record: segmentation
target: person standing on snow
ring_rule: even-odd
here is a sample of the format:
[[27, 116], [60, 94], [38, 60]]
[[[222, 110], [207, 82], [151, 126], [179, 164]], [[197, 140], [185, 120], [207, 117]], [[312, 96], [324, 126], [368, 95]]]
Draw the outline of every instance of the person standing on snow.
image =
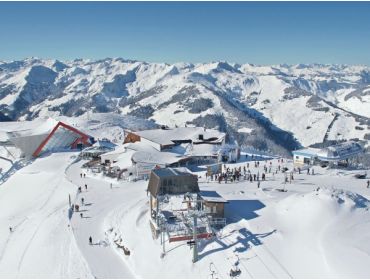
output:
[[92, 237], [90, 235], [89, 240], [89, 245], [92, 245]]
[[370, 186], [370, 180], [368, 180], [367, 183], [367, 188], [369, 188]]
[[81, 204], [84, 205], [84, 198], [82, 196], [81, 200]]

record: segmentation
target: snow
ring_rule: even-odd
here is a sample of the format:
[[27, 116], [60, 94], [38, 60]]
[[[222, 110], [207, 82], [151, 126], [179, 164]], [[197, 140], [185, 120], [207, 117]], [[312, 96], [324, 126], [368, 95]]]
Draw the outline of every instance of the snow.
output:
[[[81, 278], [92, 277], [86, 262], [80, 255], [77, 245], [68, 222], [68, 211], [66, 201], [68, 201], [68, 194], [76, 191], [75, 186], [68, 182], [65, 177], [64, 170], [72, 161], [71, 156], [74, 154], [56, 154], [47, 158], [43, 158], [20, 170], [3, 184], [0, 187], [0, 235], [4, 238], [0, 238], [0, 278], [59, 278], [63, 277], [70, 278]], [[9, 233], [9, 226], [13, 227], [15, 232]]]
[[7, 122], [0, 122], [0, 141], [5, 141], [9, 140], [9, 134], [16, 136], [27, 136], [31, 135], [44, 134], [50, 132], [57, 123], [58, 122], [50, 118], [42, 118], [31, 121]]
[[[19, 170], [0, 186], [0, 235], [5, 237], [0, 239], [0, 277], [4, 278], [133, 278], [210, 278], [210, 265], [218, 278], [228, 278], [230, 269], [237, 259], [244, 278], [361, 278], [370, 276], [370, 226], [369, 208], [370, 191], [365, 186], [366, 181], [354, 178], [355, 171], [315, 168], [315, 175], [297, 174], [291, 184], [283, 184], [284, 173], [269, 174], [258, 190], [256, 182], [219, 183], [205, 180], [205, 171], [198, 171], [200, 188], [203, 192], [216, 193], [228, 201], [225, 207], [228, 224], [215, 238], [199, 242], [199, 262], [191, 263], [192, 254], [185, 242], [166, 243], [166, 255], [161, 259], [162, 247], [159, 240], [153, 240], [149, 225], [148, 198], [146, 190], [148, 181], [142, 180], [134, 182], [112, 180], [80, 169], [84, 161], [75, 161], [77, 153], [56, 153], [36, 160]], [[76, 211], [69, 220], [68, 201], [69, 193], [73, 203], [81, 204], [82, 219]], [[120, 244], [130, 249], [130, 256], [126, 256], [113, 242], [121, 238]], [[263, 160], [257, 169], [252, 163], [249, 168], [252, 173], [262, 172]], [[227, 164], [230, 168], [247, 165], [244, 161], [234, 164]], [[279, 164], [277, 159], [272, 159], [273, 172]], [[292, 170], [292, 162], [285, 160], [283, 165]], [[88, 245], [88, 236], [92, 236], [94, 245]], [[80, 172], [87, 173], [86, 179], [80, 177]], [[77, 186], [82, 186], [82, 193], [77, 193]], [[14, 227], [14, 232], [9, 233], [8, 226]], [[86, 200], [83, 206], [80, 201], [82, 197]], [[286, 192], [278, 191], [285, 188]]]
[[241, 133], [250, 133], [254, 130], [253, 129], [245, 127], [238, 129], [238, 132]]
[[227, 200], [221, 197], [217, 192], [213, 191], [201, 191], [199, 194], [203, 199], [209, 202], [223, 203], [227, 203]]
[[[218, 94], [257, 110], [270, 120], [272, 124], [293, 134], [304, 147], [324, 138], [328, 124], [333, 114], [339, 113], [338, 125], [330, 139], [342, 138], [347, 139], [358, 138], [363, 139], [369, 130], [364, 124], [362, 132], [346, 129], [348, 123], [360, 125], [353, 114], [370, 117], [368, 109], [370, 102], [365, 74], [369, 72], [369, 66], [353, 65], [302, 64], [294, 65], [268, 65], [238, 64], [223, 62], [215, 62], [191, 64], [186, 62], [173, 64], [140, 62], [118, 58], [114, 59], [90, 60], [79, 59], [72, 61], [57, 62], [65, 64], [67, 68], [58, 72], [55, 81], [45, 85], [48, 89], [41, 88], [48, 97], [39, 102], [30, 102], [29, 107], [25, 104], [22, 113], [12, 106], [14, 102], [22, 100], [20, 94], [29, 97], [38, 97], [32, 90], [32, 84], [48, 76], [47, 72], [43, 75], [29, 75], [33, 68], [54, 68], [55, 60], [31, 59], [0, 64], [3, 70], [0, 74], [0, 87], [5, 89], [0, 104], [13, 113], [22, 115], [15, 117], [19, 119], [37, 118], [46, 116], [58, 118], [62, 113], [75, 116], [81, 113], [87, 119], [86, 108], [74, 106], [74, 102], [85, 100], [87, 104], [92, 103], [90, 112], [102, 101], [111, 112], [126, 114], [142, 106], [150, 106], [155, 110], [149, 118], [160, 124], [165, 124], [172, 127], [190, 122], [200, 116], [224, 114], [227, 122], [236, 130], [240, 129], [238, 122], [229, 119], [233, 114], [224, 110]], [[166, 106], [161, 106], [184, 88], [190, 88], [189, 95], [194, 90], [195, 96], [186, 98], [186, 102], [196, 102], [200, 97], [212, 100], [213, 106], [199, 113], [191, 113], [181, 99]], [[328, 112], [318, 111], [307, 104], [308, 97], [303, 95], [291, 100], [284, 99], [284, 91], [287, 87], [296, 90], [304, 90], [311, 96], [317, 95], [327, 101], [333, 102], [335, 106], [321, 104], [327, 108]], [[104, 91], [106, 83], [115, 82], [120, 76], [125, 81], [116, 85], [119, 97], [107, 95]], [[110, 132], [115, 140], [123, 135], [116, 123]], [[344, 99], [348, 94], [362, 88], [365, 95]], [[137, 103], [121, 106], [121, 102], [127, 98], [138, 97]], [[257, 99], [254, 105], [248, 106], [248, 97]], [[313, 129], [304, 131], [309, 125]], [[149, 92], [153, 90], [153, 94], [145, 95]], [[258, 94], [251, 97], [252, 92]]]
[[199, 140], [199, 135], [203, 135], [204, 140], [213, 138], [217, 138], [211, 142], [218, 142], [222, 141], [225, 137], [225, 133], [219, 131], [214, 129], [206, 129], [198, 127], [194, 128], [195, 127], [177, 127], [179, 128], [165, 129], [160, 129], [146, 130], [134, 132], [137, 135], [152, 142], [162, 145], [173, 145], [175, 141], [187, 140], [191, 140], [192, 142], [203, 141], [203, 140]]

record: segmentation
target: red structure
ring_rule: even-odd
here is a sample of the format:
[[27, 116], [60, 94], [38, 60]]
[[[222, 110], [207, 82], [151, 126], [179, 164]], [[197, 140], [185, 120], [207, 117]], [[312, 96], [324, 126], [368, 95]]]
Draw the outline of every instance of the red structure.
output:
[[55, 148], [61, 147], [74, 149], [78, 147], [79, 144], [83, 146], [90, 146], [92, 143], [89, 141], [92, 137], [78, 130], [77, 129], [62, 122], [58, 122], [58, 123], [49, 134], [41, 143], [35, 151], [34, 150], [33, 156], [36, 157], [40, 155], [42, 151]]
[[[182, 236], [174, 236], [169, 238], [169, 242], [175, 242], [188, 240], [192, 240], [194, 236], [192, 235], [184, 235]], [[207, 233], [207, 232], [205, 233], [197, 234], [197, 239], [208, 239], [212, 237], [214, 235], [211, 233]]]

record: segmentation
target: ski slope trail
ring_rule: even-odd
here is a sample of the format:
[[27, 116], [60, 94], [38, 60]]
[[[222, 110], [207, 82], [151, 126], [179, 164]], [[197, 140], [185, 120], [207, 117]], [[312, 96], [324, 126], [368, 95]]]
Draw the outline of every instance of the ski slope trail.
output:
[[[14, 173], [0, 188], [0, 235], [5, 238], [0, 238], [0, 278], [79, 278], [92, 277], [88, 265], [79, 251], [75, 242], [68, 220], [68, 193], [74, 190], [74, 186], [66, 180], [64, 172], [67, 165], [71, 163], [76, 155], [75, 153], [61, 153], [38, 159], [31, 164]], [[12, 226], [12, 233], [8, 228]]]
[[[115, 249], [116, 245], [108, 240], [106, 233], [108, 229], [104, 227], [104, 221], [106, 216], [117, 207], [123, 204], [128, 194], [126, 190], [114, 181], [112, 190], [109, 183], [90, 176], [83, 178], [80, 177], [80, 172], [86, 172], [80, 168], [83, 162], [79, 162], [69, 167], [66, 173], [68, 178], [75, 184], [76, 191], [80, 185], [84, 191], [77, 194], [74, 200], [76, 204], [80, 205], [80, 212], [74, 212], [71, 221], [71, 226], [79, 247], [88, 262], [93, 274], [97, 278], [134, 278], [134, 275]], [[92, 236], [93, 245], [89, 245], [89, 237]], [[81, 198], [86, 202], [82, 206]], [[88, 186], [86, 191], [85, 184]], [[83, 217], [79, 216], [82, 212]]]

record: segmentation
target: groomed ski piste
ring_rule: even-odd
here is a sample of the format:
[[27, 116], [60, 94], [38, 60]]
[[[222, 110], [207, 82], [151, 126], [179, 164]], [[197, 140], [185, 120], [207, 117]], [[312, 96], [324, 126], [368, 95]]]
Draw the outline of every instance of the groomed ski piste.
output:
[[[52, 154], [35, 160], [19, 170], [0, 186], [0, 278], [206, 278], [230, 278], [229, 271], [238, 262], [242, 278], [368, 278], [370, 274], [370, 219], [369, 205], [370, 190], [365, 187], [366, 180], [355, 179], [352, 171], [328, 170], [317, 167], [314, 175], [296, 174], [292, 183], [283, 184], [284, 178], [282, 174], [268, 175], [258, 190], [256, 182], [219, 183], [213, 181], [207, 182], [203, 172], [198, 172], [201, 190], [213, 189], [229, 200], [226, 210], [228, 225], [219, 232], [216, 238], [200, 241], [198, 262], [192, 264], [192, 252], [186, 242], [166, 243], [166, 255], [161, 259], [162, 247], [158, 240], [153, 240], [149, 225], [147, 181], [143, 180], [134, 182], [120, 181], [93, 175], [80, 168], [85, 161], [76, 161], [78, 152], [65, 152]], [[69, 211], [68, 198], [69, 193], [73, 202], [79, 202], [83, 196], [86, 204], [80, 209], [84, 216]], [[122, 238], [122, 244], [131, 251], [127, 257], [113, 242]], [[227, 166], [244, 166], [246, 161]], [[273, 169], [278, 165], [277, 159], [272, 159]], [[93, 240], [93, 246], [88, 243], [89, 235]], [[285, 165], [289, 168], [293, 164], [288, 161]], [[82, 194], [76, 191], [82, 185]], [[80, 176], [81, 172], [86, 173], [86, 178]], [[13, 232], [9, 232], [9, 226], [13, 227]], [[255, 167], [251, 164], [252, 173]]]

